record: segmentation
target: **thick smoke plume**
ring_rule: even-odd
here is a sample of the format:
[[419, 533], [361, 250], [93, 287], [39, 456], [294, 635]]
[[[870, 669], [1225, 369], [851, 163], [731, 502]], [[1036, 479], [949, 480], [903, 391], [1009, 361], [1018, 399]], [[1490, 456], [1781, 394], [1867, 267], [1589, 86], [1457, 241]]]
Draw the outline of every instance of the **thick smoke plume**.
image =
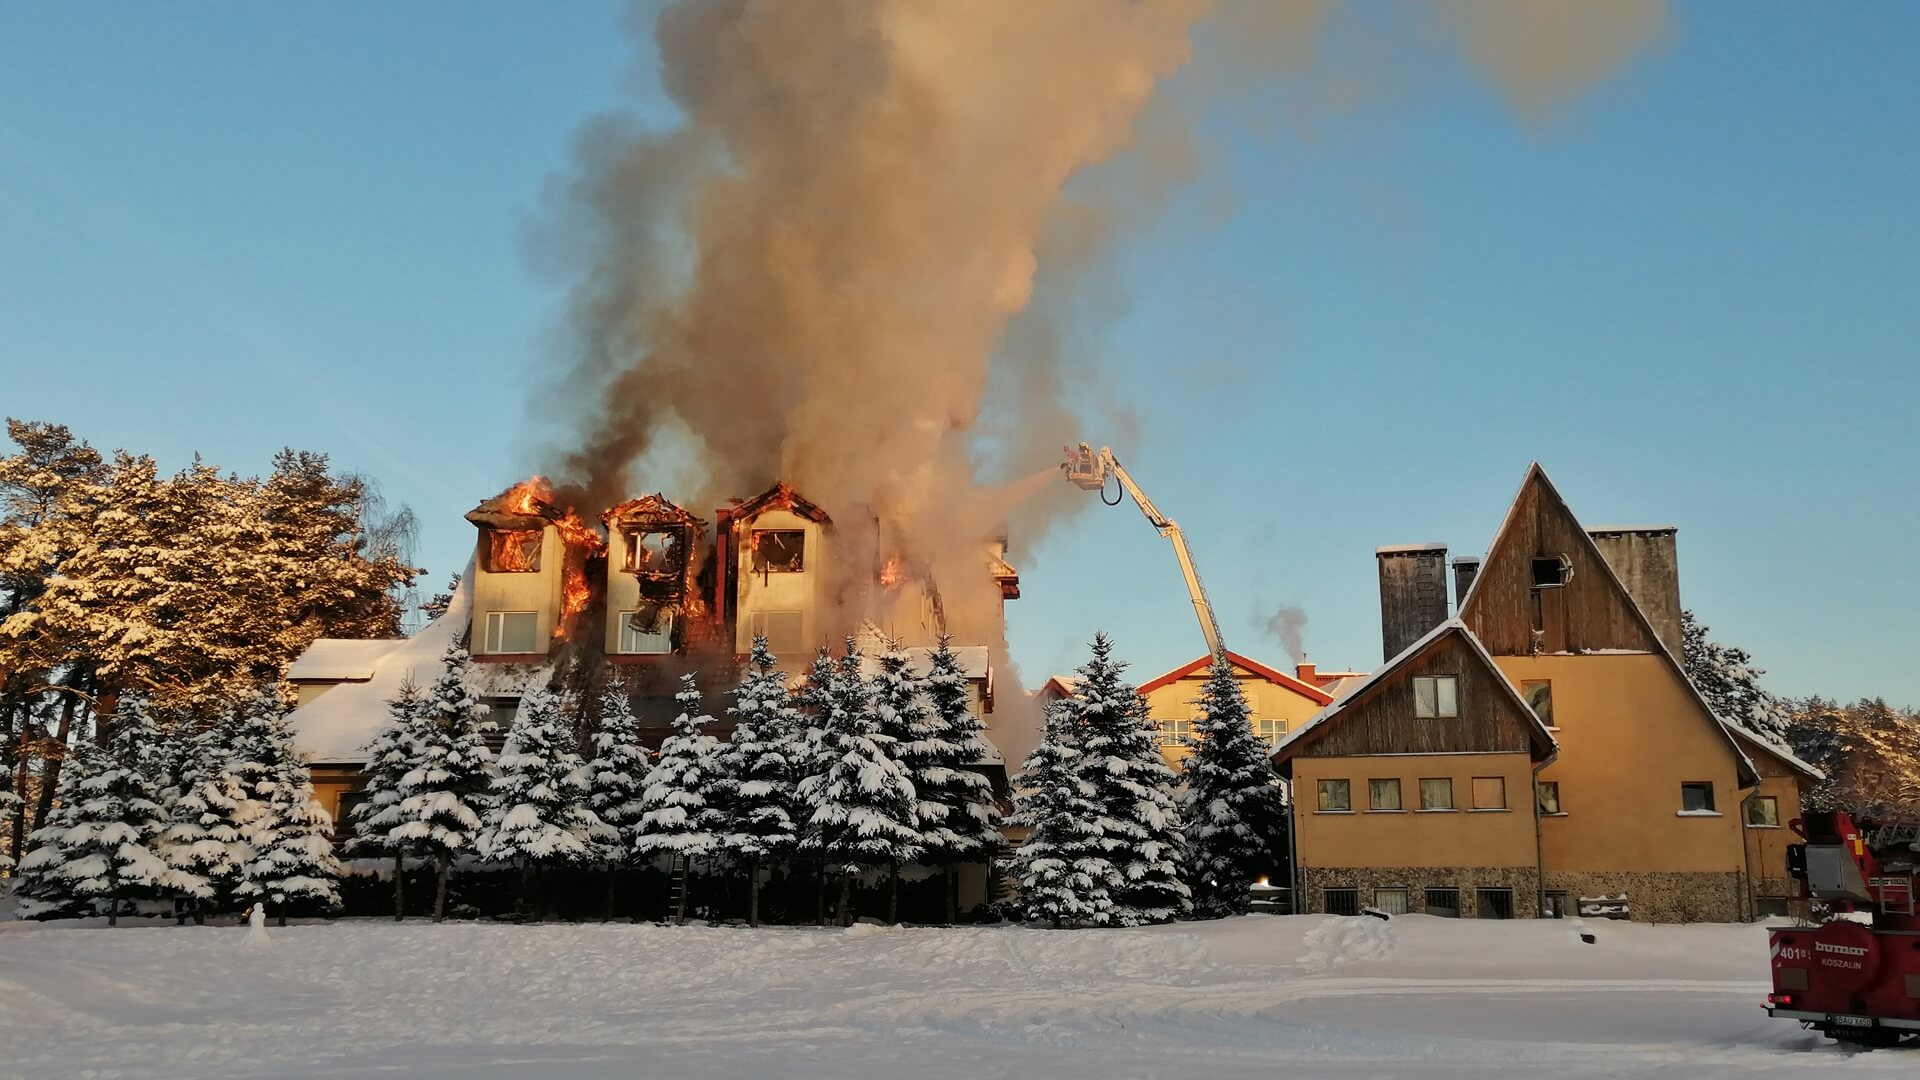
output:
[[1308, 620], [1307, 614], [1299, 607], [1290, 606], [1282, 608], [1266, 619], [1265, 629], [1275, 637], [1296, 664], [1304, 662], [1306, 655], [1304, 648], [1303, 632]]
[[[1045, 317], [1034, 318], [1035, 285], [1099, 267], [1114, 237], [1206, 167], [1189, 140], [1204, 99], [1245, 89], [1247, 75], [1310, 61], [1325, 5], [1317, 0], [964, 0], [681, 0], [635, 8], [631, 26], [679, 115], [652, 128], [624, 115], [595, 121], [583, 132], [548, 250], [570, 283], [568, 364], [560, 385], [535, 403], [545, 423], [564, 426], [567, 444], [553, 470], [585, 513], [656, 488], [700, 511], [784, 479], [846, 524], [872, 522], [880, 543], [939, 578], [951, 610], [969, 604], [961, 589], [986, 589], [978, 545], [1045, 486], [1052, 460], [1036, 452], [1078, 438], [1086, 400]], [[1631, 50], [1661, 13], [1654, 0], [1447, 5], [1468, 50], [1521, 95], [1561, 93]], [[1016, 460], [989, 483], [977, 455], [983, 431]], [[1090, 170], [1130, 162], [1130, 183], [1079, 191]], [[1206, 62], [1178, 95], [1166, 88], [1207, 39]], [[1004, 414], [982, 420], [986, 401], [1006, 401]]]

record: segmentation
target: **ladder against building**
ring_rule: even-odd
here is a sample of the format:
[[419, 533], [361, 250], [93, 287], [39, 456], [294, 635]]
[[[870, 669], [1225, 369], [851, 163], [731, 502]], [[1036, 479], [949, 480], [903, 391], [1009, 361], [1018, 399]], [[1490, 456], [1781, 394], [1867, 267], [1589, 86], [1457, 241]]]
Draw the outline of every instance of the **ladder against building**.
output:
[[669, 917], [684, 925], [689, 872], [689, 857], [682, 855], [671, 856], [669, 871]]

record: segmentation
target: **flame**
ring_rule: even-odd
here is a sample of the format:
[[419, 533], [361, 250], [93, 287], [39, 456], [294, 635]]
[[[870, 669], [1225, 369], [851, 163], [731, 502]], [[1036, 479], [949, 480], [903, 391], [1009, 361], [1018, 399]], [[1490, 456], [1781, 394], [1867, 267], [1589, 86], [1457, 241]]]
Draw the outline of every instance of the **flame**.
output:
[[[574, 507], [560, 505], [551, 481], [542, 476], [534, 476], [508, 489], [499, 499], [504, 512], [545, 518], [558, 533], [565, 548], [562, 571], [562, 609], [552, 634], [556, 640], [565, 640], [576, 617], [587, 606], [591, 593], [585, 570], [586, 560], [605, 552], [605, 542]], [[513, 534], [495, 532], [496, 546], [500, 537]]]
[[878, 578], [879, 583], [883, 588], [890, 589], [898, 587], [906, 578], [904, 562], [899, 555], [889, 556], [879, 571]]

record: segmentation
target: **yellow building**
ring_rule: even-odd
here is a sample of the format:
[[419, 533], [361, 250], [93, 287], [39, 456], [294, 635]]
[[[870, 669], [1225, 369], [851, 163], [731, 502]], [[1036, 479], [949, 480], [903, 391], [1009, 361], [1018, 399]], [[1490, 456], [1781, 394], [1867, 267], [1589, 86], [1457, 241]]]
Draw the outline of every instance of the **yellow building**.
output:
[[[1357, 904], [1486, 916], [1584, 913], [1623, 915], [1642, 921], [1736, 921], [1776, 908], [1785, 892], [1784, 843], [1775, 828], [1798, 814], [1800, 785], [1819, 775], [1786, 752], [1735, 732], [1713, 715], [1682, 669], [1675, 530], [1669, 526], [1582, 527], [1538, 465], [1532, 467], [1485, 557], [1453, 562], [1458, 617], [1449, 620], [1445, 547], [1434, 543], [1378, 549], [1386, 667], [1281, 743], [1274, 761], [1295, 786], [1296, 879], [1302, 911], [1342, 910]], [[1415, 782], [1422, 798], [1417, 810], [1393, 809], [1395, 782], [1403, 808]], [[1534, 729], [1522, 746], [1514, 702]]]
[[[1291, 729], [1306, 721], [1334, 699], [1317, 683], [1288, 675], [1230, 650], [1226, 654], [1247, 703], [1250, 721], [1257, 735], [1276, 745]], [[1162, 752], [1170, 764], [1176, 765], [1190, 752], [1185, 740], [1191, 736], [1201, 694], [1209, 674], [1211, 657], [1203, 655], [1139, 686], [1139, 693], [1147, 700], [1150, 716], [1160, 729]], [[1313, 679], [1311, 664], [1300, 669], [1307, 680]]]

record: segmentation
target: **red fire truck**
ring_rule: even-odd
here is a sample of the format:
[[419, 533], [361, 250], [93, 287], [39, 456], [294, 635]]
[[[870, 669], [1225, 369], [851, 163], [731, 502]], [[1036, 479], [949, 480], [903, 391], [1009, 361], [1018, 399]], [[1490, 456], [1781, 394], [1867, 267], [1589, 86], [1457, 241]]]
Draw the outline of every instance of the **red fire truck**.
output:
[[1916, 888], [1920, 886], [1920, 821], [1856, 821], [1845, 812], [1812, 813], [1790, 825], [1805, 842], [1788, 848], [1788, 871], [1800, 883], [1802, 898], [1825, 906], [1829, 918], [1818, 925], [1774, 928], [1771, 933], [1772, 985], [1766, 1010], [1773, 1016], [1798, 1020], [1836, 1040], [1886, 1047], [1920, 1033], [1920, 917], [1916, 917]]

